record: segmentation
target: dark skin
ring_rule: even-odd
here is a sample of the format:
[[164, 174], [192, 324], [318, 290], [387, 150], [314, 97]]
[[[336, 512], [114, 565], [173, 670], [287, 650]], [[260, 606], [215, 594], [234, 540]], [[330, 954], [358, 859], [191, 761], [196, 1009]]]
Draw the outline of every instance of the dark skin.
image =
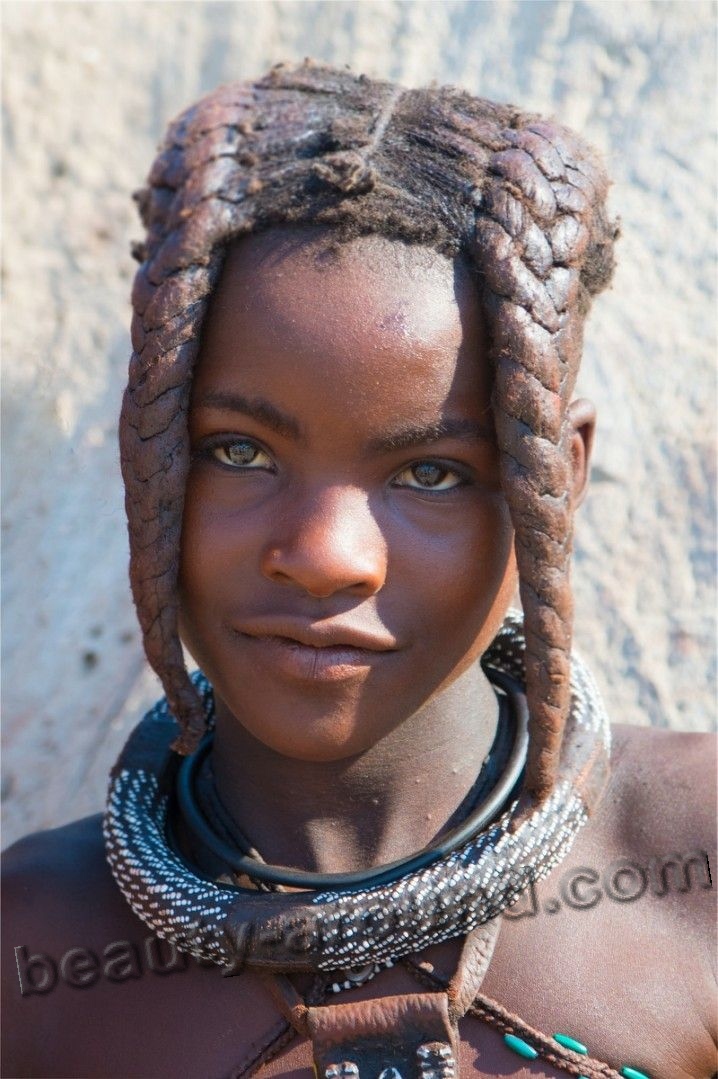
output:
[[[281, 232], [245, 239], [232, 251], [210, 313], [193, 391], [190, 430], [195, 453], [184, 518], [181, 588], [183, 638], [217, 689], [218, 723], [213, 763], [221, 796], [266, 859], [311, 869], [336, 870], [366, 866], [407, 854], [428, 842], [461, 803], [481, 765], [497, 722], [496, 698], [476, 662], [497, 630], [516, 587], [510, 523], [500, 487], [489, 405], [490, 384], [482, 324], [469, 272], [428, 251], [374, 238], [357, 241], [330, 258], [322, 234], [307, 232], [298, 246]], [[75, 945], [101, 954], [112, 941], [143, 942], [151, 933], [130, 911], [108, 871], [97, 816], [23, 840], [8, 852], [4, 926], [5, 1035], [3, 1076], [227, 1076], [268, 1039], [278, 1015], [254, 973], [228, 979], [192, 961], [182, 973], [133, 977], [97, 979], [83, 991], [62, 981], [48, 994], [20, 994], [13, 947], [59, 958]], [[483, 991], [545, 1033], [568, 1032], [617, 1069], [628, 1063], [656, 1077], [705, 1079], [715, 1071], [714, 891], [696, 884], [687, 891], [645, 895], [633, 903], [604, 900], [591, 908], [505, 918]], [[705, 793], [715, 774], [713, 737], [614, 726], [611, 780], [599, 807], [562, 865], [536, 888], [539, 907], [559, 893], [559, 880], [577, 866], [602, 870], [618, 858], [647, 866], [651, 858], [704, 849], [715, 866], [714, 814]], [[473, 1019], [461, 1023], [463, 1074], [534, 1076], [566, 1074], [540, 1062], [526, 1063], [504, 1048], [500, 1034]], [[571, 406], [574, 501], [583, 497], [595, 415], [588, 402]], [[407, 973], [397, 967], [339, 1000], [419, 990]], [[297, 1042], [259, 1074], [310, 1076], [309, 1047]], [[437, 969], [451, 972], [458, 947], [452, 942], [430, 950]], [[256, 409], [259, 396], [275, 411]]]
[[[443, 257], [370, 238], [342, 250], [336, 268], [322, 258], [323, 246], [278, 251], [271, 235], [240, 245], [232, 252], [209, 319], [193, 393], [190, 428], [194, 457], [184, 521], [181, 577], [182, 637], [216, 689], [218, 714], [215, 767], [220, 795], [266, 858], [330, 870], [387, 861], [425, 845], [464, 799], [496, 732], [496, 697], [477, 661], [497, 631], [517, 584], [510, 521], [499, 483], [498, 453], [492, 431], [487, 365], [474, 362], [486, 347], [470, 280]], [[331, 647], [303, 647], [291, 636], [324, 642]], [[437, 788], [428, 806], [426, 778]]]

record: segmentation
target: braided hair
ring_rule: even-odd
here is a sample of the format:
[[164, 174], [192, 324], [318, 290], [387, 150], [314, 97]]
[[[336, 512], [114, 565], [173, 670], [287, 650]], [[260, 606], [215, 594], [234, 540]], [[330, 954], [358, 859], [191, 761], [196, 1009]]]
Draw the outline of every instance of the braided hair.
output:
[[132, 252], [141, 264], [133, 286], [132, 355], [119, 426], [130, 543], [130, 580], [149, 662], [160, 677], [181, 730], [173, 749], [191, 753], [204, 729], [204, 710], [185, 668], [178, 632], [178, 570], [184, 495], [190, 460], [187, 414], [202, 325], [229, 241], [245, 234], [292, 223], [328, 226], [341, 242], [368, 232], [432, 247], [452, 258], [464, 257], [473, 268], [488, 329], [494, 377], [492, 402], [501, 461], [501, 480], [513, 524], [526, 636], [526, 689], [531, 723], [527, 789], [541, 802], [553, 786], [570, 695], [572, 612], [569, 567], [572, 538], [571, 427], [566, 416], [580, 361], [583, 323], [592, 297], [610, 281], [616, 228], [606, 215], [607, 175], [593, 151], [559, 124], [446, 86], [411, 90], [307, 61], [300, 65], [278, 65], [258, 81], [229, 84], [204, 97], [170, 125], [145, 187], [135, 195], [147, 236]]

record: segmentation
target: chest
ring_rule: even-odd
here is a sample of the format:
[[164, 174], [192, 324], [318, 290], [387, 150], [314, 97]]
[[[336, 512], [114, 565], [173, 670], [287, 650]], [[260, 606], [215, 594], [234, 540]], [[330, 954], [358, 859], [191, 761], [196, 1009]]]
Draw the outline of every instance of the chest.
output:
[[[620, 902], [605, 894], [592, 906], [570, 907], [550, 879], [504, 918], [499, 941], [481, 990], [543, 1034], [565, 1033], [585, 1044], [591, 1054], [618, 1069], [627, 1063], [655, 1079], [710, 1075], [700, 1060], [705, 1033], [696, 1010], [696, 999], [709, 991], [702, 983], [700, 952], [679, 934], [656, 896]], [[311, 1077], [311, 1049], [303, 1038], [283, 1036], [286, 1027], [258, 979], [250, 973], [224, 979], [216, 967], [202, 966], [137, 931], [135, 923], [124, 948], [121, 938], [95, 947], [101, 974], [90, 984], [76, 985], [60, 974], [52, 993], [27, 999], [26, 1019], [45, 1075], [165, 1078], [176, 1074], [238, 1079], [272, 1044], [278, 1052], [259, 1075]], [[506, 1048], [501, 1033], [482, 1021], [468, 1017], [461, 1022], [460, 1074], [483, 1076], [553, 1076], [567, 1074], [539, 1060], [529, 1064]], [[384, 973], [362, 989], [330, 999], [339, 1001], [386, 994], [425, 991], [402, 967]], [[450, 971], [453, 956], [439, 949], [434, 956], [437, 972]]]

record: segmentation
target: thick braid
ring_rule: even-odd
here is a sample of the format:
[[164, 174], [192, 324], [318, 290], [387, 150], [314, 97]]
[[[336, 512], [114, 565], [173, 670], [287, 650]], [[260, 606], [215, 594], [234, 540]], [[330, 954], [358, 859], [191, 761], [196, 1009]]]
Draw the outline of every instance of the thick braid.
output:
[[181, 753], [191, 752], [204, 731], [204, 710], [186, 671], [177, 630], [177, 585], [184, 492], [190, 463], [189, 439], [186, 421], [193, 369], [199, 349], [200, 329], [221, 264], [219, 245], [227, 237], [228, 224], [239, 233], [242, 215], [235, 212], [232, 223], [220, 193], [229, 183], [238, 192], [237, 161], [226, 149], [237, 142], [230, 132], [251, 108], [251, 96], [242, 88], [189, 112], [171, 127], [150, 175], [150, 187], [137, 196], [148, 239], [139, 254], [145, 261], [137, 274], [133, 289], [132, 354], [120, 422], [120, 447], [130, 542], [130, 580], [149, 662], [161, 678], [173, 713], [180, 719], [182, 732], [174, 747]]
[[138, 202], [147, 234], [135, 253], [142, 262], [134, 286], [133, 352], [121, 420], [121, 450], [130, 538], [130, 576], [148, 657], [160, 677], [182, 730], [174, 748], [190, 753], [202, 732], [202, 709], [186, 673], [177, 632], [177, 582], [184, 489], [190, 462], [186, 417], [201, 328], [227, 243], [241, 234], [281, 224], [324, 224], [342, 240], [368, 232], [431, 245], [452, 257], [465, 256], [475, 265], [489, 328], [495, 368], [494, 413], [502, 461], [502, 482], [513, 519], [527, 642], [527, 689], [532, 726], [527, 787], [542, 800], [554, 781], [569, 696], [571, 597], [568, 573], [572, 525], [567, 410], [580, 359], [582, 322], [590, 299], [610, 278], [615, 230], [605, 217], [606, 177], [590, 151], [566, 129], [449, 87], [409, 90], [307, 62], [297, 67], [280, 65], [256, 83], [222, 86], [173, 122]]
[[[130, 581], [148, 660], [162, 681], [172, 710], [182, 728], [173, 748], [184, 754], [193, 752], [204, 731], [204, 710], [186, 671], [179, 639], [177, 587], [184, 494], [190, 462], [187, 416], [193, 371], [199, 349], [200, 331], [221, 266], [224, 245], [264, 218], [257, 196], [266, 187], [257, 170], [263, 164], [271, 177], [264, 215], [281, 217], [281, 191], [293, 192], [286, 182], [292, 171], [350, 193], [369, 189], [373, 182], [370, 166], [354, 151], [328, 154], [322, 162], [297, 158], [297, 148], [307, 141], [307, 116], [287, 94], [271, 93], [278, 77], [272, 72], [263, 84], [226, 86], [197, 103], [170, 126], [145, 188], [135, 196], [147, 231], [145, 244], [135, 246], [135, 257], [144, 260], [133, 286], [132, 354], [120, 421], [120, 452], [130, 544]], [[342, 131], [352, 144], [371, 147], [374, 116], [385, 126], [397, 90], [369, 95], [367, 124], [345, 123]], [[337, 109], [337, 80], [330, 70], [326, 89]], [[318, 149], [336, 149], [336, 136], [321, 140]], [[277, 171], [284, 183], [277, 185]]]
[[502, 483], [513, 519], [526, 640], [526, 681], [531, 733], [526, 786], [540, 802], [550, 793], [558, 768], [562, 734], [570, 701], [570, 660], [573, 608], [569, 574], [573, 521], [571, 486], [571, 429], [566, 417], [581, 358], [583, 313], [580, 270], [592, 234], [592, 207], [605, 199], [607, 181], [603, 170], [575, 138], [558, 126], [534, 121], [527, 127], [502, 131], [509, 148], [493, 154], [476, 224], [477, 262], [482, 268], [484, 306], [489, 321], [495, 368], [493, 403], [501, 460]]

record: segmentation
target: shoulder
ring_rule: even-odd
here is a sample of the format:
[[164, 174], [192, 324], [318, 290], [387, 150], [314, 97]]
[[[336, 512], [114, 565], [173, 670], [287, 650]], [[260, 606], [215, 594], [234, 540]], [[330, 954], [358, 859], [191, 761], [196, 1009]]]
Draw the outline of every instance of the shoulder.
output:
[[67, 925], [81, 910], [84, 917], [102, 918], [105, 913], [112, 917], [125, 909], [113, 880], [105, 857], [101, 814], [96, 814], [55, 829], [33, 833], [12, 845], [2, 854], [3, 916], [15, 927], [37, 928], [47, 922], [56, 925]]
[[20, 945], [52, 952], [53, 947], [118, 924], [126, 924], [128, 918], [133, 916], [115, 884], [105, 857], [101, 814], [95, 814], [59, 828], [33, 833], [14, 843], [2, 854], [2, 930], [5, 944], [10, 946], [11, 956], [16, 945]]
[[[563, 862], [508, 914], [508, 932], [500, 938], [498, 957], [504, 963], [491, 982], [491, 970], [484, 990], [521, 1015], [527, 993], [532, 1024], [539, 1029], [556, 1029], [563, 1016], [560, 1005], [545, 994], [546, 985], [562, 985], [562, 1001], [570, 1003], [570, 1022], [601, 1059], [655, 1059], [649, 1074], [707, 1076], [715, 1069], [716, 893], [713, 881], [716, 863], [715, 780], [716, 738], [711, 735], [619, 726], [612, 729], [611, 771], [603, 796]], [[517, 988], [514, 979], [523, 961], [525, 972]], [[541, 973], [529, 981], [532, 966]], [[605, 1002], [597, 1011], [596, 999]]]
[[52, 992], [52, 1008], [45, 1003], [49, 995], [63, 979], [71, 986], [82, 986], [86, 981], [97, 941], [115, 940], [137, 932], [138, 923], [115, 884], [104, 856], [101, 816], [97, 814], [60, 828], [31, 834], [12, 845], [2, 856], [2, 993], [4, 1013], [8, 1020], [3, 1045], [3, 1074], [37, 1074], [31, 1069], [39, 1062], [42, 1044], [57, 1044], [66, 1019], [63, 994]]
[[101, 814], [96, 814], [55, 829], [33, 833], [13, 844], [2, 854], [2, 932], [6, 943], [31, 945], [42, 940], [47, 949], [73, 939], [134, 927], [139, 924], [116, 885], [105, 857]]
[[622, 883], [638, 888], [641, 881], [658, 901], [656, 909], [665, 925], [683, 936], [687, 948], [691, 947], [711, 965], [710, 979], [716, 978], [716, 893], [714, 881], [718, 857], [718, 822], [716, 814], [716, 782], [718, 766], [718, 740], [714, 734], [681, 732], [624, 726], [612, 727], [611, 775], [601, 808], [606, 849], [611, 853], [617, 891]]
[[94, 814], [61, 827], [31, 833], [12, 844], [2, 855], [3, 871], [10, 878], [18, 878], [40, 868], [45, 869], [51, 868], [55, 872], [69, 869], [79, 857], [85, 863], [95, 860], [98, 854], [103, 855], [102, 814]]
[[606, 795], [623, 838], [631, 844], [662, 844], [668, 847], [680, 846], [685, 850], [697, 846], [712, 853], [716, 843], [716, 778], [718, 766], [718, 738], [712, 733], [692, 733], [618, 725], [612, 728], [611, 778]]

